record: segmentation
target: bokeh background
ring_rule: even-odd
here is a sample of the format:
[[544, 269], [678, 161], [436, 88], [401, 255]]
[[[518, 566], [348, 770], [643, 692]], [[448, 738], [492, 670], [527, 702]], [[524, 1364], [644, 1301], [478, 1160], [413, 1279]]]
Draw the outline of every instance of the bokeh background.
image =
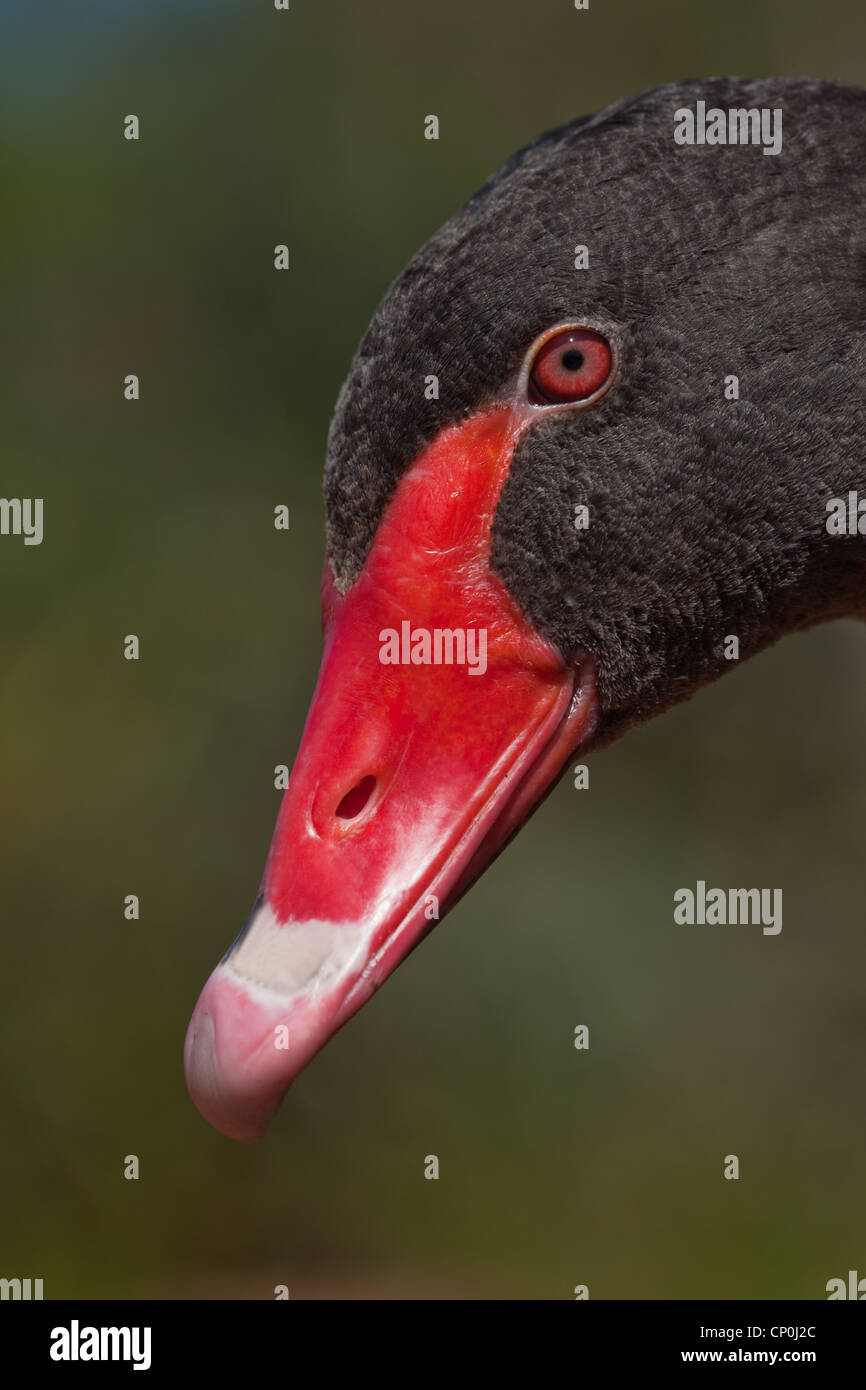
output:
[[[239, 1147], [207, 1128], [185, 1094], [180, 1049], [197, 991], [250, 910], [277, 810], [273, 765], [292, 760], [316, 673], [323, 513], [319, 482], [330, 411], [355, 346], [379, 297], [413, 252], [511, 152], [543, 129], [669, 79], [722, 73], [811, 75], [866, 83], [866, 11], [854, 0], [730, 0], [724, 7], [680, 0], [597, 0], [582, 14], [567, 0], [293, 0], [286, 15], [266, 0], [7, 4], [0, 39], [3, 495], [45, 497], [45, 544], [0, 543], [0, 904], [4, 941], [0, 977], [0, 1276], [44, 1277], [46, 1297], [270, 1297], [279, 1282], [296, 1298], [568, 1298], [584, 1282], [593, 1298], [822, 1297], [827, 1279], [866, 1265], [863, 1069], [866, 1056], [866, 937], [863, 933], [866, 633], [852, 622], [790, 639], [592, 761], [589, 793], [563, 782], [514, 845], [294, 1086], [267, 1140]], [[784, 930], [674, 928], [672, 892], [696, 881], [784, 888]], [[122, 635], [141, 635], [142, 660], [121, 660]], [[290, 244], [293, 270], [273, 271], [272, 246]], [[122, 377], [141, 375], [141, 402], [123, 401]], [[722, 1180], [723, 1155], [740, 1155], [741, 1181]], [[272, 508], [291, 506], [291, 532], [273, 531]], [[123, 896], [140, 894], [141, 921], [124, 921]], [[443, 123], [438, 144], [421, 138], [428, 111]], [[121, 138], [128, 112], [142, 120], [138, 144]], [[592, 1030], [588, 1054], [571, 1046], [576, 1023]], [[440, 1156], [440, 1181], [423, 1180], [426, 1154]], [[141, 1180], [123, 1180], [128, 1153], [140, 1156]]]

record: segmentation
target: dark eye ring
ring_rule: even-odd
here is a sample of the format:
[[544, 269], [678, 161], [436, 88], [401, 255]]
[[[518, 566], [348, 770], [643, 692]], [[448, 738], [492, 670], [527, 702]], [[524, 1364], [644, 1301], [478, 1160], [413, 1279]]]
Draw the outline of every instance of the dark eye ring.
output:
[[588, 327], [576, 326], [561, 329], [545, 340], [538, 349], [531, 364], [528, 385], [529, 400], [535, 405], [548, 406], [595, 400], [605, 392], [612, 380], [614, 372], [614, 352], [610, 341], [603, 333]]

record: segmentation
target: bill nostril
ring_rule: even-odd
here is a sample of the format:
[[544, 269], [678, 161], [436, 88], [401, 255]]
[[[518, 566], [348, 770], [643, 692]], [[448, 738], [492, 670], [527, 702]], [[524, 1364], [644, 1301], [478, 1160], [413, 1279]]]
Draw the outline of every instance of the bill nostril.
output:
[[334, 813], [339, 820], [349, 821], [357, 818], [368, 804], [376, 785], [376, 778], [372, 775], [367, 775], [345, 794]]

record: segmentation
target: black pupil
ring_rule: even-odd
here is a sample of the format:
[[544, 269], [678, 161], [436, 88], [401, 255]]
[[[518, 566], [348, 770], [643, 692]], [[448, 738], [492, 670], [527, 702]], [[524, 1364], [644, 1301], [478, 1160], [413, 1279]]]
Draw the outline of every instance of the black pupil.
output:
[[582, 354], [578, 348], [569, 348], [563, 352], [561, 359], [563, 367], [570, 372], [576, 372], [582, 367], [584, 359]]

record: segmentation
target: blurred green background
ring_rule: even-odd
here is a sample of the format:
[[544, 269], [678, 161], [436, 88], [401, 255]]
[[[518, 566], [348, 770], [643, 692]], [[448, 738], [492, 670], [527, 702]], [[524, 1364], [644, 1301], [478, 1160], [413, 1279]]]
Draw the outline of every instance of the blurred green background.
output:
[[[413, 252], [511, 152], [543, 129], [669, 79], [722, 73], [808, 75], [866, 82], [866, 12], [853, 0], [732, 0], [720, 7], [677, 0], [596, 0], [581, 14], [566, 0], [391, 0], [218, 3], [5, 6], [2, 23], [3, 495], [45, 497], [45, 544], [1, 541], [0, 890], [4, 947], [0, 986], [0, 1276], [44, 1277], [46, 1296], [269, 1297], [280, 1282], [296, 1297], [567, 1298], [584, 1282], [593, 1297], [823, 1297], [827, 1279], [866, 1265], [862, 1075], [866, 1050], [866, 938], [862, 929], [865, 633], [850, 622], [791, 639], [592, 761], [588, 793], [564, 781], [513, 846], [293, 1088], [267, 1140], [250, 1149], [208, 1129], [185, 1094], [181, 1042], [198, 990], [250, 910], [277, 810], [273, 765], [292, 760], [316, 673], [323, 512], [319, 484], [330, 409], [376, 301]], [[671, 894], [700, 877], [712, 884], [782, 886], [785, 930], [674, 928]], [[293, 270], [274, 273], [272, 246], [289, 243]], [[140, 373], [142, 400], [124, 402], [122, 378]], [[143, 659], [122, 661], [121, 641], [139, 633]], [[277, 502], [291, 506], [290, 533], [271, 529]], [[140, 894], [141, 921], [124, 921], [123, 896]], [[722, 1180], [725, 1154], [740, 1155], [741, 1181]], [[438, 144], [421, 138], [428, 111], [442, 120]], [[121, 138], [128, 112], [142, 120], [138, 144]], [[571, 1046], [576, 1023], [591, 1027], [590, 1052]], [[440, 1156], [440, 1181], [423, 1180], [426, 1154]], [[128, 1153], [142, 1162], [139, 1182], [122, 1178]]]

